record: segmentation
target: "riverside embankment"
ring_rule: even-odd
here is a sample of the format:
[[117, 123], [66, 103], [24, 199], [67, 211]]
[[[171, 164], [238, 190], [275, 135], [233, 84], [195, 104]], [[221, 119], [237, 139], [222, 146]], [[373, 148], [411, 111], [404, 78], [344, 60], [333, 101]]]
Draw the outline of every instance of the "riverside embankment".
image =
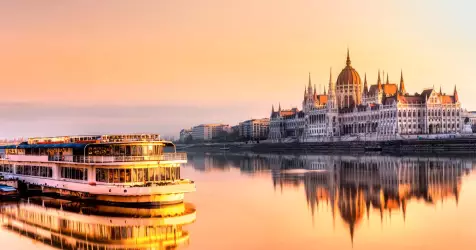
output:
[[287, 143], [261, 143], [251, 144], [235, 143], [223, 145], [224, 144], [210, 144], [177, 145], [178, 150], [193, 152], [224, 152], [224, 146], [227, 152], [235, 152], [274, 153], [278, 154], [283, 153], [294, 153], [298, 154], [303, 153], [349, 153], [353, 154], [370, 153], [377, 153], [403, 155], [421, 154], [424, 155], [432, 154], [467, 155], [476, 155], [476, 138], [469, 138], [436, 139], [428, 140], [397, 140], [373, 142], [358, 141], [336, 142], [324, 142], [302, 143], [297, 142]]

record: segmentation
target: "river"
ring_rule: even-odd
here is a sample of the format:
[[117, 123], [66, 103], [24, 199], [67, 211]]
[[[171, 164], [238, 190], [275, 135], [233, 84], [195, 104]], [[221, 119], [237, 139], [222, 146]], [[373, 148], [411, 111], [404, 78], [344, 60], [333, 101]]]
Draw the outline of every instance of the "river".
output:
[[[211, 154], [197, 153], [188, 155], [189, 161], [181, 170], [183, 177], [194, 180], [198, 190], [185, 196], [186, 203], [169, 208], [158, 208], [152, 211], [97, 207], [85, 208], [78, 204], [48, 200], [46, 209], [44, 199], [24, 201], [19, 204], [7, 204], [3, 206], [2, 219], [4, 225], [0, 231], [0, 242], [8, 242], [10, 249], [88, 248], [94, 246], [107, 249], [165, 249], [169, 248], [188, 249], [473, 249], [476, 244], [476, 216], [476, 174], [474, 164], [475, 158], [445, 157], [424, 157], [303, 155]], [[31, 228], [15, 221], [21, 216], [43, 221], [49, 226]], [[151, 214], [168, 214], [167, 219], [150, 219]], [[51, 228], [63, 230], [52, 237]]]

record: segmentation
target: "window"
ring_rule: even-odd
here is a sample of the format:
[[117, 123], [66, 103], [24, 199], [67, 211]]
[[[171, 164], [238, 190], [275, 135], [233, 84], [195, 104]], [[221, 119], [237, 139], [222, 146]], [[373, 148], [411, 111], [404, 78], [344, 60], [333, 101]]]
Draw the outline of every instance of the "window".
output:
[[[41, 177], [52, 178], [52, 168], [50, 167], [39, 166], [21, 165], [17, 165], [15, 174], [24, 175], [36, 176]], [[13, 173], [13, 168], [12, 166], [9, 170]]]
[[10, 173], [14, 173], [13, 171], [14, 169], [12, 164], [0, 164], [0, 172]]
[[131, 183], [151, 182], [172, 181], [180, 178], [180, 167], [158, 167], [156, 168], [145, 168], [123, 169], [106, 169], [100, 168], [96, 169], [96, 182], [115, 183]]
[[87, 168], [82, 168], [64, 167], [60, 167], [60, 174], [61, 178], [77, 180], [88, 180], [88, 172]]

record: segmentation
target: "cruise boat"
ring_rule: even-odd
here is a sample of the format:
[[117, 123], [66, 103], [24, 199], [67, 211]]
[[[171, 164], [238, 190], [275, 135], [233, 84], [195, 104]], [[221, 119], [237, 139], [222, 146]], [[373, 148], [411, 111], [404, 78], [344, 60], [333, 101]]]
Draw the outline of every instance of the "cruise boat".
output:
[[6, 145], [0, 146], [0, 173], [7, 179], [18, 180], [28, 186], [39, 187], [45, 193], [52, 193], [100, 202], [109, 203], [154, 205], [178, 203], [183, 201], [185, 193], [195, 191], [195, 185], [193, 181], [180, 178], [180, 166], [188, 161], [186, 153], [178, 153], [175, 146], [172, 142], [161, 140], [158, 134], [128, 134], [119, 135], [68, 136], [32, 138], [15, 145]]
[[0, 205], [1, 223], [2, 229], [33, 239], [35, 243], [41, 243], [59, 249], [164, 249], [174, 249], [189, 242], [189, 234], [183, 227], [196, 221], [196, 210], [192, 204], [184, 203], [163, 206], [155, 208], [128, 208], [108, 206], [99, 206], [85, 207], [80, 203], [56, 199], [49, 199], [42, 197], [35, 197], [23, 202], [4, 204]]

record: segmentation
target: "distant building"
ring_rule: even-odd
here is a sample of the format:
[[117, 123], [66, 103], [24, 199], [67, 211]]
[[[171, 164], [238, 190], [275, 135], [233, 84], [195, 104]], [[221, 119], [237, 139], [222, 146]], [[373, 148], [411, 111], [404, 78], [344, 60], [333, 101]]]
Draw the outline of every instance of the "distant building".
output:
[[199, 140], [208, 141], [218, 137], [219, 136], [224, 133], [228, 133], [231, 131], [231, 127], [227, 124], [202, 124], [192, 128], [192, 138], [195, 140]]
[[240, 126], [238, 125], [234, 125], [236, 126], [232, 126], [231, 129], [230, 133], [238, 133], [239, 135]]
[[182, 129], [180, 132], [180, 142], [184, 142], [189, 138], [192, 136], [192, 129]]
[[[471, 125], [473, 132], [476, 132], [476, 111], [464, 111], [463, 114], [463, 119], [466, 120], [467, 117], [468, 119], [468, 123]], [[465, 122], [467, 121], [463, 121]]]
[[269, 126], [270, 122], [269, 118], [264, 118], [260, 119], [253, 119], [249, 120], [239, 123], [239, 135], [241, 138], [254, 139], [267, 139], [269, 132]]

